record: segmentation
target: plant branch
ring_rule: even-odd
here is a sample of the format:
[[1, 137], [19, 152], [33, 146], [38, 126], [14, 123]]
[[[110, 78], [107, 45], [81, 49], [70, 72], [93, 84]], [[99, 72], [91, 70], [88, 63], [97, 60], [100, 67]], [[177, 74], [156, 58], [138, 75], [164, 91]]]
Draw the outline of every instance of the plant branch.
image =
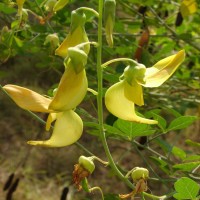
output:
[[103, 101], [102, 103], [103, 95], [103, 70], [101, 65], [102, 63], [101, 58], [102, 60], [102, 31], [103, 25], [102, 27], [103, 15], [103, 0], [99, 0], [99, 7], [98, 30], [98, 38], [97, 57], [97, 68], [98, 88], [98, 92], [97, 99], [99, 127], [100, 136], [106, 155], [109, 161], [109, 164], [112, 169], [118, 177], [122, 180], [131, 188], [133, 188], [133, 184], [127, 179], [124, 176], [119, 170], [116, 165], [113, 159], [108, 146], [106, 139], [103, 122]]

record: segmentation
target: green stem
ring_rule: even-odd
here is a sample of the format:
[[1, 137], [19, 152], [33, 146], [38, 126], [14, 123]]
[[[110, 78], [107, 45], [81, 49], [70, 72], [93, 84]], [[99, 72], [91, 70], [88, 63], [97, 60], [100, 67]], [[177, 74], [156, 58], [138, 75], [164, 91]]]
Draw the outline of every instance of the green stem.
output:
[[141, 193], [145, 196], [155, 200], [162, 200], [167, 199], [173, 196], [174, 192], [171, 193], [167, 195], [159, 196], [153, 195], [145, 192]]
[[99, 10], [98, 29], [98, 38], [97, 57], [97, 69], [98, 87], [98, 96], [97, 94], [98, 114], [99, 126], [100, 136], [106, 155], [109, 161], [109, 164], [112, 169], [118, 177], [126, 183], [129, 187], [133, 189], [134, 187], [132, 183], [126, 178], [124, 176], [119, 170], [116, 165], [113, 159], [111, 154], [106, 140], [103, 122], [103, 105], [102, 101], [103, 97], [103, 93], [102, 88], [103, 90], [103, 70], [101, 65], [102, 63], [101, 58], [102, 60], [102, 33], [103, 9], [103, 0], [99, 0]]
[[104, 196], [102, 191], [100, 187], [96, 186], [97, 187], [93, 187], [89, 189], [89, 191], [90, 193], [96, 190], [99, 190], [101, 194], [102, 200], [104, 200]]
[[132, 63], [136, 65], [138, 65], [138, 63], [134, 60], [127, 58], [116, 58], [118, 59], [113, 59], [109, 61], [108, 61], [100, 66], [103, 68], [105, 68], [110, 64], [111, 64], [115, 62], [123, 61]]

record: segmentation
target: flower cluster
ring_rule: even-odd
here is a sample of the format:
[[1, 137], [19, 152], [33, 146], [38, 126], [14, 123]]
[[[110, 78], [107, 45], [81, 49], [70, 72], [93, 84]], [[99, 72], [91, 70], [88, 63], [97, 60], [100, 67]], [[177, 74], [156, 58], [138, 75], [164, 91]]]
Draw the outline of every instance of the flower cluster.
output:
[[86, 33], [84, 29], [85, 18], [85, 14], [74, 11], [72, 14], [71, 29], [69, 34], [63, 42], [56, 51], [56, 54], [64, 58], [65, 71], [64, 71], [57, 89], [54, 92], [53, 98], [43, 96], [33, 91], [26, 88], [15, 85], [6, 85], [3, 87], [6, 91], [19, 107], [23, 109], [29, 110], [35, 112], [40, 112], [49, 113], [46, 124], [46, 131], [50, 130], [51, 126], [51, 123], [55, 121], [52, 135], [49, 140], [41, 141], [28, 141], [28, 144], [35, 145], [39, 145], [53, 147], [61, 147], [66, 146], [72, 144], [78, 140], [82, 134], [83, 130], [83, 123], [81, 119], [78, 115], [74, 110], [81, 102], [85, 96], [87, 91], [88, 83], [85, 70], [85, 66], [87, 62], [87, 55], [89, 52], [89, 43], [83, 43], [88, 41]]
[[[45, 43], [52, 42], [55, 47], [59, 46], [55, 51], [56, 55], [61, 56], [64, 60], [65, 70], [61, 78], [58, 88], [55, 89], [53, 97], [46, 97], [26, 88], [15, 85], [5, 85], [3, 88], [20, 108], [36, 112], [40, 112], [49, 113], [46, 124], [46, 130], [49, 132], [52, 122], [56, 121], [50, 139], [43, 141], [29, 141], [28, 144], [35, 145], [39, 145], [53, 147], [62, 147], [72, 144], [78, 140], [82, 134], [83, 130], [83, 123], [79, 115], [75, 112], [75, 108], [79, 105], [84, 98], [88, 88], [88, 83], [85, 68], [90, 48], [90, 44], [85, 29], [85, 24], [87, 20], [83, 10], [79, 9], [72, 11], [70, 31], [65, 40], [59, 45], [59, 41], [56, 34], [52, 34], [48, 37], [46, 39]], [[105, 103], [107, 108], [111, 113], [119, 118], [140, 123], [152, 124], [156, 124], [158, 121], [146, 119], [137, 115], [135, 111], [135, 104], [141, 106], [144, 104], [142, 87], [157, 87], [164, 83], [175, 71], [184, 59], [185, 56], [184, 49], [176, 54], [159, 61], [153, 67], [147, 68], [142, 64], [133, 61], [130, 65], [125, 68], [124, 72], [119, 81], [108, 89], [105, 95]], [[112, 31], [113, 33], [114, 20], [115, 0], [107, 0], [105, 3], [105, 22], [106, 34], [109, 46], [113, 46]], [[59, 0], [55, 2], [59, 10], [60, 4], [64, 7], [63, 0]], [[23, 6], [24, 0], [17, 0], [18, 6]]]

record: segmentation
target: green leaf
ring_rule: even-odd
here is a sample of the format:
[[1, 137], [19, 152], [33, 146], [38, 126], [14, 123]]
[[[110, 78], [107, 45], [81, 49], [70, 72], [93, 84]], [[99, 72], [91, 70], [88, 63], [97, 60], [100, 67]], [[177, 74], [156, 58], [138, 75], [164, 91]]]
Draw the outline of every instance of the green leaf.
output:
[[151, 110], [153, 111], [149, 111], [147, 114], [148, 118], [153, 117], [154, 120], [158, 121], [158, 125], [161, 129], [164, 133], [165, 132], [166, 126], [167, 124], [165, 119], [159, 115], [160, 110]]
[[2, 12], [6, 14], [11, 14], [17, 12], [17, 10], [15, 8], [7, 6], [5, 3], [0, 3], [0, 12]]
[[173, 168], [176, 170], [178, 170], [190, 172], [194, 169], [199, 165], [200, 165], [200, 161], [196, 162], [192, 162], [184, 163], [173, 165]]
[[167, 174], [169, 174], [170, 170], [169, 169], [168, 163], [164, 161], [160, 156], [159, 158], [152, 156], [150, 156], [150, 158], [156, 165], [160, 167], [161, 171], [162, 170]]
[[174, 187], [177, 193], [176, 193], [172, 196], [176, 199], [182, 199], [180, 200], [186, 199], [195, 200], [195, 199], [197, 196], [199, 192], [199, 188], [200, 188], [198, 184], [194, 181], [191, 179], [186, 177], [182, 177], [182, 178], [175, 182]]
[[178, 157], [183, 160], [184, 159], [186, 158], [186, 153], [181, 149], [175, 146], [172, 148], [172, 151], [173, 155], [177, 156]]
[[190, 125], [196, 120], [197, 120], [197, 117], [195, 116], [182, 116], [180, 117], [179, 117], [172, 121], [167, 129], [167, 131], [176, 130], [182, 129], [186, 128]]
[[193, 140], [188, 139], [184, 141], [186, 142], [185, 143], [191, 146], [198, 147], [200, 148], [200, 143], [192, 141]]
[[152, 130], [150, 125], [146, 124], [137, 123], [133, 122], [126, 121], [121, 119], [117, 119], [115, 123], [114, 122], [114, 127], [118, 128], [118, 129], [124, 133], [123, 136], [128, 137], [130, 140], [136, 137], [141, 136], [147, 136], [152, 134], [156, 131], [154, 130]]
[[196, 161], [194, 160], [199, 161], [200, 159], [200, 155], [189, 155], [191, 156], [187, 156], [183, 161]]

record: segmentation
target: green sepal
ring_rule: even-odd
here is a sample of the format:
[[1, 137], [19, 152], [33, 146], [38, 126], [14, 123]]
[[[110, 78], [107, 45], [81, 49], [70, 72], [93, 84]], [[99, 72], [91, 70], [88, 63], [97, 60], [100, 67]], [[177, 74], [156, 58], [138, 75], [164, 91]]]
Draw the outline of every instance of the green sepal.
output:
[[83, 27], [83, 29], [86, 22], [86, 16], [81, 9], [81, 11], [74, 10], [73, 12], [72, 10], [71, 17], [71, 32], [72, 34], [74, 30], [79, 26]]
[[91, 175], [94, 170], [95, 168], [94, 162], [93, 164], [93, 158], [91, 157], [80, 156], [79, 159], [79, 164], [85, 169], [90, 172]]
[[124, 79], [132, 86], [135, 82], [140, 83], [145, 83], [145, 76], [146, 68], [143, 64], [139, 64], [139, 62], [137, 65], [133, 66], [134, 65], [128, 66], [126, 67], [123, 74]]
[[81, 72], [84, 68], [87, 63], [87, 54], [82, 50], [78, 48], [77, 49], [77, 45], [76, 47], [72, 47], [68, 48], [68, 56], [70, 59], [71, 65], [72, 65], [74, 69], [77, 74]]
[[136, 167], [132, 170], [131, 175], [131, 176], [134, 182], [135, 182], [141, 179], [145, 179], [145, 180], [149, 178], [149, 172], [146, 168]]

